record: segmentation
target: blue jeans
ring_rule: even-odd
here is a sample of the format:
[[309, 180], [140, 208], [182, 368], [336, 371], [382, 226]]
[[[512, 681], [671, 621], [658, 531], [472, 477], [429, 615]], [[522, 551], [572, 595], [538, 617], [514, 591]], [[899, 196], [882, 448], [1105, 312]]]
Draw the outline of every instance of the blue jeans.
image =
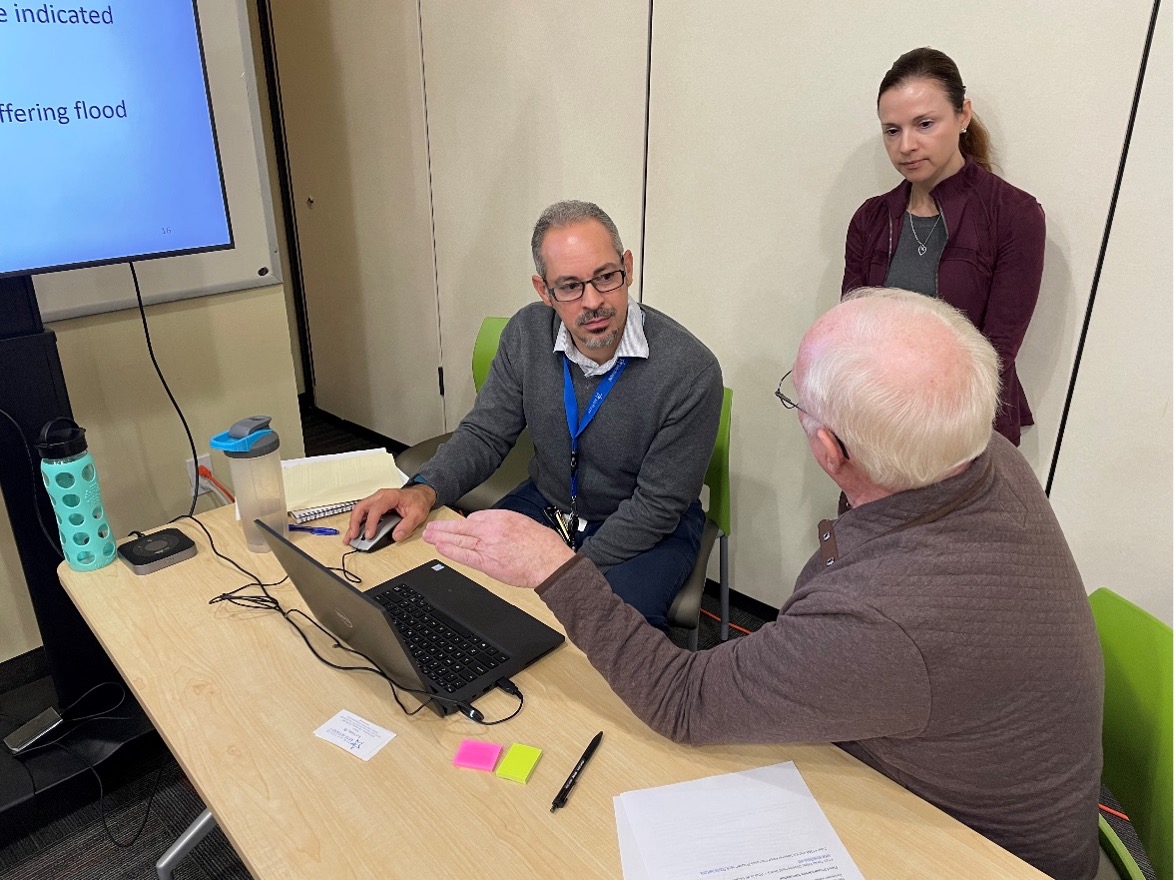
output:
[[[609, 567], [603, 574], [615, 593], [643, 614], [650, 624], [664, 631], [668, 630], [667, 614], [671, 604], [692, 570], [697, 557], [705, 518], [699, 501], [695, 500], [683, 515], [674, 531], [649, 549], [625, 561]], [[520, 513], [554, 530], [544, 511], [549, 503], [531, 481], [527, 480], [501, 499], [494, 507]], [[576, 548], [598, 531], [604, 521], [589, 522], [576, 536]]]

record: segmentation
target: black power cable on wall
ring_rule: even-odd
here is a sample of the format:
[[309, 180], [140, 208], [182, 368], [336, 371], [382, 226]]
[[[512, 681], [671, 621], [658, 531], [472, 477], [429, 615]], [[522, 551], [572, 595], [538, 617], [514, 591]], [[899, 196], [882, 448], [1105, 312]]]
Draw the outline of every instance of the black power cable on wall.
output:
[[1058, 463], [1063, 439], [1087, 336], [1123, 178], [1149, 57], [1161, 0], [1155, 0], [1150, 18], [1122, 149], [1092, 282], [1061, 418], [1045, 489], [1046, 496], [1050, 494]]

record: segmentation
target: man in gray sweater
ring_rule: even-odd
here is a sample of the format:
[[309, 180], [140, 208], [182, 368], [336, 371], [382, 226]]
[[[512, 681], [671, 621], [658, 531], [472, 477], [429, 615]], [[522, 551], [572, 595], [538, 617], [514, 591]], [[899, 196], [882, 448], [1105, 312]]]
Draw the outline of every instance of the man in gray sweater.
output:
[[997, 355], [965, 317], [940, 301], [903, 291], [881, 290], [850, 298], [819, 319], [804, 337], [793, 368], [795, 391], [782, 380], [776, 396], [797, 413], [816, 462], [847, 495], [853, 509], [817, 529], [817, 548], [776, 619], [751, 635], [693, 655], [643, 633], [638, 620], [602, 588], [596, 571], [570, 550], [506, 513], [482, 513], [460, 523], [430, 523], [423, 536], [442, 553], [510, 583], [536, 588], [575, 642], [631, 709], [655, 730], [683, 743], [831, 741], [1053, 877], [1086, 880], [1096, 874], [1102, 685], [1101, 655], [1083, 584], [1058, 523], [1032, 470], [1011, 443], [991, 431], [999, 390]]
[[696, 562], [704, 517], [698, 498], [715, 439], [723, 395], [721, 370], [715, 356], [686, 329], [662, 313], [629, 300], [634, 262], [611, 219], [595, 204], [568, 200], [548, 207], [538, 219], [531, 242], [537, 273], [531, 280], [540, 300], [518, 311], [504, 329], [487, 378], [470, 413], [404, 489], [384, 489], [358, 504], [344, 540], [373, 531], [380, 515], [393, 508], [404, 518], [393, 533], [397, 541], [417, 529], [434, 506], [453, 503], [496, 471], [525, 426], [536, 446], [527, 480], [498, 504], [552, 528], [602, 572], [612, 590], [656, 627], [666, 629], [668, 608]]

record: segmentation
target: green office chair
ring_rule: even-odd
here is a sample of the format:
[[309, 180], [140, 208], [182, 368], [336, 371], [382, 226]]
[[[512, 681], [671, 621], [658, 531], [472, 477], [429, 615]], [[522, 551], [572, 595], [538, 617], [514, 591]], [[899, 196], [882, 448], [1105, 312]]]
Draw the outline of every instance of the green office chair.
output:
[[[534, 453], [533, 443], [528, 430], [524, 429], [513, 447], [495, 473], [483, 483], [471, 490], [455, 503], [454, 507], [467, 513], [490, 508], [528, 477], [528, 465]], [[475, 390], [480, 391], [488, 375], [491, 363], [496, 353], [502, 331], [509, 319], [502, 317], [487, 317], [483, 321], [475, 341], [472, 356], [472, 373]], [[451, 432], [422, 441], [396, 456], [397, 465], [411, 477], [433, 456], [439, 446], [451, 437]]]
[[[1173, 649], [1172, 628], [1110, 590], [1102, 587], [1089, 596], [1103, 652], [1105, 672], [1103, 735], [1103, 781], [1123, 806], [1139, 836], [1159, 880], [1173, 880]], [[1100, 839], [1104, 850], [1124, 879], [1143, 880], [1144, 874], [1103, 816], [1099, 817]]]
[[718, 432], [704, 481], [709, 490], [708, 510], [700, 545], [700, 551], [693, 570], [672, 604], [668, 615], [669, 625], [689, 630], [688, 645], [691, 650], [697, 650], [699, 619], [709, 559], [716, 537], [719, 541], [720, 597], [720, 638], [725, 641], [729, 634], [728, 537], [730, 533], [730, 498], [729, 457], [732, 390], [724, 387], [723, 399]]

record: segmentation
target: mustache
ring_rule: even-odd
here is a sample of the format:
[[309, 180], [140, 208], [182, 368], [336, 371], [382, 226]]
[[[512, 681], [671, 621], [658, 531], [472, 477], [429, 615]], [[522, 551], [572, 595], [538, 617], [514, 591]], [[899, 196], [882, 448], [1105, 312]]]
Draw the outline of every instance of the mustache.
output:
[[616, 309], [607, 305], [602, 305], [595, 310], [582, 312], [577, 318], [576, 321], [577, 326], [581, 326], [591, 321], [612, 318], [616, 313]]

